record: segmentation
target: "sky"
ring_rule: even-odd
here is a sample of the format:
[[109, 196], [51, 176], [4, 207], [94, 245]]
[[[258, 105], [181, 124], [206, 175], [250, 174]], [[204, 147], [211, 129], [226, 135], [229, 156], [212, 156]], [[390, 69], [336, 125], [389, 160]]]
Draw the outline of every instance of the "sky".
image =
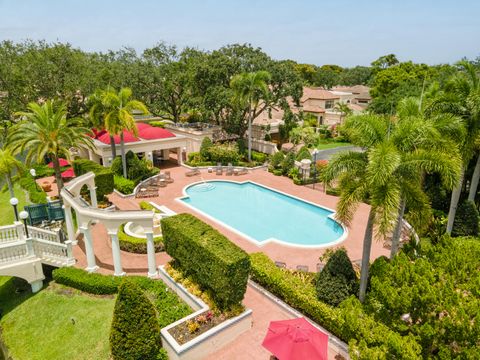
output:
[[234, 1], [222, 0], [129, 0], [0, 0], [0, 40], [22, 41], [26, 39], [67, 42], [86, 51], [98, 51], [117, 50], [125, 46], [133, 47], [140, 52], [160, 41], [176, 45], [180, 48], [188, 46], [206, 50], [213, 50], [225, 45], [235, 43], [247, 43], [260, 47], [274, 59], [291, 59], [301, 63], [309, 63], [318, 65], [335, 64], [342, 66], [367, 65], [380, 56], [394, 52], [401, 61], [410, 60], [429, 64], [452, 63], [464, 57], [472, 59], [480, 55], [480, 1], [476, 0], [327, 0], [242, 0]]

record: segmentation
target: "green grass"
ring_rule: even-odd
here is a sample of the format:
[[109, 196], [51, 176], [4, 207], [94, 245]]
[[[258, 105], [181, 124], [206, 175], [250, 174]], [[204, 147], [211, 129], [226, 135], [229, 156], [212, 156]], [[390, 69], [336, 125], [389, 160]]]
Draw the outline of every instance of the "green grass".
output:
[[[0, 218], [0, 226], [12, 224], [14, 220], [14, 212], [12, 207], [9, 202], [10, 198], [10, 194], [8, 189], [4, 192], [0, 192], [0, 214], [2, 215]], [[27, 205], [26, 199], [25, 192], [17, 183], [14, 186], [15, 197], [20, 201], [17, 207], [19, 212], [23, 210], [24, 206]]]
[[[114, 296], [96, 296], [88, 295], [76, 290], [53, 283], [43, 290], [36, 294], [31, 294], [28, 284], [18, 279], [0, 277], [0, 304], [3, 314], [0, 324], [2, 331], [2, 337], [8, 348], [10, 356], [15, 360], [96, 359], [109, 359], [109, 334], [115, 300]], [[22, 289], [21, 293], [15, 290]]]
[[316, 149], [321, 150], [329, 149], [338, 147], [351, 146], [352, 144], [344, 142], [319, 142], [321, 143], [317, 143], [315, 147]]

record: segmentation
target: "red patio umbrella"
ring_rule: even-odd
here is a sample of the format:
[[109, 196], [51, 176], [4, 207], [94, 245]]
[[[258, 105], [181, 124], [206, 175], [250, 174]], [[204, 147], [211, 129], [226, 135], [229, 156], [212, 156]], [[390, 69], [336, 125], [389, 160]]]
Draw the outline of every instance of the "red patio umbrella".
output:
[[270, 322], [267, 335], [263, 341], [262, 345], [280, 360], [304, 360], [308, 359], [323, 360], [327, 360], [328, 354], [328, 335], [324, 333], [312, 325], [304, 318], [297, 318], [288, 320]]
[[61, 177], [64, 178], [71, 178], [75, 177], [75, 175], [74, 171], [72, 167], [69, 168], [65, 171], [61, 173]]
[[[59, 161], [60, 167], [64, 167], [70, 165], [68, 161], [67, 160], [63, 158], [59, 158]], [[54, 166], [53, 162], [50, 162], [48, 165], [49, 168], [53, 168]]]

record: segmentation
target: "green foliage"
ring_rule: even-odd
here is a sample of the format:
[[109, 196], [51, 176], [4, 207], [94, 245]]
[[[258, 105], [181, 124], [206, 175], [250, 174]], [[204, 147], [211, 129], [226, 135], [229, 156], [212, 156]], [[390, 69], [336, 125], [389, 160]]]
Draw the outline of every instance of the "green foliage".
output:
[[[346, 342], [352, 341], [363, 341], [365, 345], [362, 351], [376, 352], [381, 355], [383, 359], [417, 359], [421, 349], [412, 336], [403, 337], [399, 334], [389, 329], [384, 325], [376, 321], [370, 316], [364, 313], [358, 300], [352, 297], [344, 301], [339, 308], [333, 308], [317, 299], [314, 285], [307, 284], [293, 274], [280, 269], [263, 253], [255, 253], [250, 255], [252, 267], [251, 272], [251, 278], [291, 306], [295, 308]], [[366, 359], [361, 353], [362, 359]]]
[[210, 138], [209, 137], [205, 137], [202, 141], [200, 149], [200, 155], [204, 161], [209, 161], [210, 159], [210, 149], [212, 148], [213, 144]]
[[131, 282], [125, 279], [119, 287], [118, 295], [116, 300], [110, 335], [110, 343], [112, 358], [115, 360], [136, 360], [140, 359], [151, 360], [156, 360], [160, 350], [160, 328], [156, 316], [155, 308], [148, 298], [138, 286]]
[[299, 151], [296, 156], [295, 160], [298, 161], [300, 161], [304, 159], [308, 159], [311, 160], [312, 158], [310, 152], [306, 146], [303, 146]]
[[156, 212], [154, 213], [159, 213], [160, 211], [148, 202], [144, 201], [141, 201], [139, 204], [140, 208], [143, 210], [148, 210]]
[[192, 275], [200, 286], [212, 292], [212, 297], [220, 309], [226, 308], [240, 304], [245, 294], [250, 265], [249, 256], [241, 249], [209, 225], [189, 214], [179, 214], [162, 220], [161, 225], [166, 252], [171, 256], [188, 275]]
[[[154, 280], [148, 278], [144, 276], [128, 276], [129, 280], [134, 282], [147, 293], [154, 303], [157, 310], [160, 327], [164, 327], [173, 322], [182, 318], [191, 313], [191, 309], [177, 297], [178, 296], [168, 289], [162, 281]], [[58, 283], [89, 293], [100, 295], [116, 294], [123, 278], [110, 275], [103, 275], [95, 273], [89, 273], [81, 269], [69, 267], [55, 269], [52, 274], [54, 280]]]
[[[133, 253], [142, 254], [147, 254], [147, 243], [145, 238], [139, 238], [131, 236], [125, 233], [123, 224], [118, 231], [118, 237], [120, 245], [120, 249], [124, 251]], [[154, 242], [155, 252], [160, 252], [164, 250], [164, 248], [162, 236], [154, 236]]]
[[240, 160], [240, 156], [236, 142], [231, 144], [217, 144], [209, 148], [208, 155], [209, 153], [209, 159], [214, 163], [221, 163], [222, 165], [226, 165], [229, 163], [235, 164]]
[[122, 193], [126, 195], [128, 194], [132, 194], [134, 190], [135, 186], [135, 184], [132, 180], [126, 179], [123, 176], [115, 174], [114, 177], [114, 185], [115, 189]]
[[156, 127], [163, 128], [165, 128], [165, 122], [161, 121], [153, 121], [149, 122], [149, 125]]
[[252, 151], [251, 153], [252, 161], [256, 162], [257, 163], [264, 164], [267, 160], [268, 156], [267, 154], [255, 151]]
[[467, 200], [460, 204], [457, 210], [452, 231], [452, 236], [478, 236], [479, 232], [479, 213], [474, 202]]
[[[478, 239], [445, 237], [436, 245], [423, 244], [418, 257], [412, 258], [401, 252], [391, 262], [382, 257], [375, 261], [371, 269], [370, 291], [365, 304], [365, 310], [394, 331], [415, 336], [422, 347], [423, 358], [434, 358], [449, 359], [454, 358], [469, 359], [480, 358], [480, 349], [477, 342], [480, 337], [480, 284], [478, 272], [480, 264], [480, 243]], [[410, 318], [402, 320], [403, 314], [408, 314]]]
[[26, 191], [28, 192], [29, 201], [35, 204], [47, 203], [46, 194], [43, 190], [35, 181], [31, 176], [23, 176], [18, 180], [18, 184]]
[[357, 277], [350, 260], [344, 248], [340, 248], [333, 253], [329, 258], [325, 266], [318, 275], [316, 283], [316, 290], [318, 299], [323, 302], [333, 306], [337, 306], [348, 297], [357, 293], [358, 287]]
[[73, 161], [73, 166], [74, 172], [78, 177], [91, 171], [95, 174], [95, 180], [97, 199], [99, 200], [103, 200], [104, 196], [109, 194], [113, 192], [114, 186], [114, 176], [112, 172], [109, 168], [106, 168], [99, 164], [87, 159], [77, 159]]
[[112, 276], [107, 276], [95, 273], [88, 273], [81, 269], [70, 267], [61, 268], [55, 269], [52, 274], [54, 279], [57, 283], [72, 287], [88, 293], [99, 295], [113, 294], [117, 293], [121, 280], [121, 278]]
[[36, 178], [41, 178], [45, 177], [54, 176], [54, 169], [49, 167], [47, 166], [49, 165], [41, 164], [37, 164], [32, 166], [32, 168], [36, 170]]
[[[137, 155], [131, 151], [126, 152], [127, 172], [127, 179], [132, 180], [136, 184], [154, 175], [158, 172], [158, 169], [152, 168], [149, 164], [146, 159], [139, 159]], [[116, 157], [113, 161], [111, 167], [112, 172], [117, 175], [122, 176], [123, 174], [122, 165], [122, 161], [120, 157]]]
[[295, 163], [295, 154], [293, 151], [289, 151], [283, 159], [280, 165], [283, 175], [288, 175], [289, 171], [294, 167]]
[[285, 156], [283, 152], [279, 151], [277, 152], [271, 156], [270, 161], [270, 167], [273, 171], [273, 169], [278, 169], [283, 161]]

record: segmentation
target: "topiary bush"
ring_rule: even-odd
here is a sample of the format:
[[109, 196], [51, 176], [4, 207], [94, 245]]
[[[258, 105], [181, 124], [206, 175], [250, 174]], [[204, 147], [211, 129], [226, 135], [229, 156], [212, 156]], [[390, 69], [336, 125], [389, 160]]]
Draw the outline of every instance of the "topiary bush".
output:
[[116, 299], [110, 335], [110, 345], [112, 358], [115, 360], [157, 360], [161, 348], [160, 329], [157, 319], [155, 308], [143, 291], [135, 284], [125, 279], [119, 287], [118, 295]]
[[93, 161], [86, 159], [77, 159], [73, 161], [73, 165], [74, 173], [78, 176], [85, 174], [91, 171], [95, 174], [95, 180], [97, 199], [99, 200], [103, 200], [104, 196], [113, 192], [114, 186], [114, 177], [112, 171]]
[[70, 267], [66, 267], [55, 269], [52, 274], [53, 278], [57, 283], [72, 287], [88, 293], [100, 295], [113, 294], [117, 293], [121, 280], [119, 277], [107, 276], [95, 273], [89, 273], [81, 269]]
[[319, 300], [333, 306], [337, 306], [351, 295], [356, 295], [358, 288], [358, 283], [356, 274], [346, 252], [342, 247], [331, 254], [325, 266], [319, 274], [318, 274], [316, 282], [316, 292]]
[[295, 160], [298, 161], [300, 161], [304, 159], [309, 159], [310, 161], [312, 157], [310, 152], [306, 146], [303, 146], [299, 151], [296, 156]]
[[131, 180], [127, 179], [122, 176], [114, 174], [114, 186], [116, 190], [126, 195], [128, 194], [132, 194], [134, 190], [135, 186], [135, 183]]
[[191, 275], [202, 288], [211, 291], [213, 299], [220, 309], [225, 309], [240, 304], [245, 294], [250, 266], [250, 259], [246, 253], [215, 229], [194, 216], [189, 214], [180, 214], [163, 219], [161, 223], [164, 243], [166, 252], [175, 260], [186, 275]]
[[456, 214], [452, 231], [452, 236], [478, 236], [479, 232], [479, 213], [476, 207], [474, 202], [467, 200], [460, 204], [456, 213]]
[[[139, 159], [137, 155], [131, 151], [126, 152], [127, 172], [127, 179], [132, 180], [136, 185], [141, 181], [146, 179], [156, 174], [159, 170], [156, 168], [151, 167], [146, 159]], [[113, 161], [111, 167], [112, 172], [117, 175], [122, 176], [123, 174], [122, 162], [121, 157], [116, 157]]]
[[237, 144], [233, 143], [229, 144], [225, 143], [226, 144], [217, 144], [209, 148], [208, 152], [210, 161], [214, 163], [221, 163], [222, 165], [226, 165], [229, 163], [236, 164], [240, 159], [240, 155]]
[[203, 161], [209, 161], [210, 157], [210, 153], [209, 152], [213, 144], [210, 138], [209, 137], [205, 137], [202, 141], [200, 149], [200, 155]]

